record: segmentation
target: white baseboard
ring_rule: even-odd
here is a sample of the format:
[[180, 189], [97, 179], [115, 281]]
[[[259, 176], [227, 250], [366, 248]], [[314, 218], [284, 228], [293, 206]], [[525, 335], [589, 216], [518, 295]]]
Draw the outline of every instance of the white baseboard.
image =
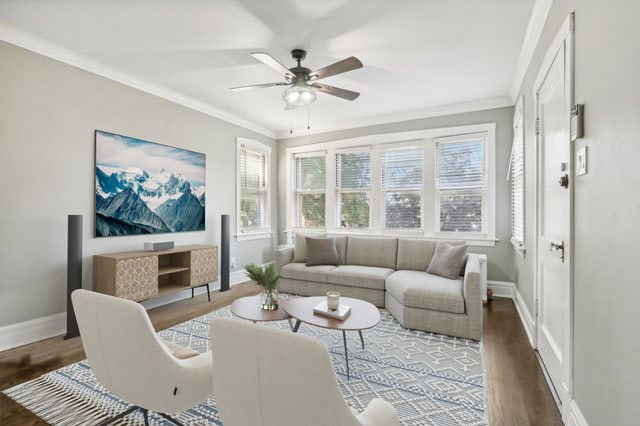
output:
[[[61, 313], [0, 327], [0, 352], [42, 340], [66, 334], [66, 312]], [[147, 309], [151, 309], [160, 306], [171, 303], [191, 297], [191, 292], [186, 290], [172, 295], [143, 302], [143, 306]], [[246, 272], [243, 268], [242, 270], [235, 271], [230, 274], [230, 286], [234, 285], [247, 281]], [[206, 294], [206, 287], [199, 287], [194, 290], [195, 295]], [[220, 282], [216, 281], [210, 285], [212, 291], [220, 289]]]
[[525, 302], [517, 288], [515, 288], [514, 299], [515, 305], [531, 345], [534, 349], [536, 347], [534, 337], [535, 326], [535, 322], [532, 315], [527, 307]]
[[3, 351], [21, 346], [41, 340], [65, 334], [66, 332], [66, 312], [63, 312], [44, 317], [34, 319], [1, 327], [0, 328], [0, 351]]
[[566, 422], [567, 426], [588, 426], [588, 423], [582, 413], [576, 401], [572, 400], [570, 404], [569, 409], [568, 417]]
[[534, 320], [515, 284], [510, 282], [494, 281], [488, 281], [487, 287], [493, 291], [493, 295], [497, 297], [505, 297], [513, 299], [518, 313], [529, 340], [532, 347], [535, 347], [535, 342], [533, 336], [534, 336], [535, 324]]
[[498, 281], [493, 281], [489, 280], [487, 283], [487, 288], [493, 290], [493, 296], [500, 297], [513, 298], [514, 290], [515, 292], [515, 287], [514, 283], [510, 282]]

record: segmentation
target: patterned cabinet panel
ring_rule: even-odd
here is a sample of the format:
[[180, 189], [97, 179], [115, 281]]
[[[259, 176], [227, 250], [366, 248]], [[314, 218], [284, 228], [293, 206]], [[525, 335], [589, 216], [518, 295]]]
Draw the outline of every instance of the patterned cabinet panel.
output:
[[141, 300], [158, 294], [158, 256], [147, 256], [128, 259], [117, 260], [115, 274], [115, 296], [133, 300]]
[[218, 270], [218, 251], [216, 247], [197, 250], [193, 250], [191, 253], [191, 286], [195, 286], [213, 282], [217, 280]]

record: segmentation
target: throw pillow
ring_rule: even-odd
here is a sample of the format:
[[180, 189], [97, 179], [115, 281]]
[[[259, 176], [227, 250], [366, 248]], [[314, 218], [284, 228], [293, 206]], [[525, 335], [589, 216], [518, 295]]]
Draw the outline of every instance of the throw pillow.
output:
[[466, 258], [467, 245], [455, 245], [442, 241], [438, 241], [435, 252], [427, 270], [428, 273], [441, 276], [450, 279], [455, 279], [459, 278], [460, 273], [463, 263]]
[[307, 237], [306, 240], [308, 252], [306, 263], [307, 266], [326, 265], [337, 265], [339, 262], [339, 258], [336, 246], [336, 242], [335, 238], [315, 238]]
[[[306, 234], [296, 234], [294, 244], [294, 254], [293, 263], [302, 263], [306, 262], [307, 258], [307, 253]], [[312, 236], [314, 237], [319, 238], [323, 238], [327, 235], [323, 234], [316, 234]]]

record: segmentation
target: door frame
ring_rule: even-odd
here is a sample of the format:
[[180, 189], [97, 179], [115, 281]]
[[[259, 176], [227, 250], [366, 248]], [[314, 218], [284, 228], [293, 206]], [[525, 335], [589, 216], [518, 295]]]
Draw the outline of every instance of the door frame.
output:
[[[574, 79], [574, 39], [575, 17], [573, 11], [565, 20], [553, 41], [548, 48], [536, 79], [532, 88], [532, 97], [534, 104], [534, 123], [536, 147], [535, 170], [536, 170], [535, 189], [534, 252], [534, 268], [533, 272], [534, 280], [534, 314], [533, 347], [537, 351], [540, 325], [539, 314], [540, 286], [539, 281], [539, 237], [538, 232], [540, 228], [541, 206], [542, 175], [541, 148], [539, 126], [539, 104], [537, 95], [560, 48], [565, 45], [565, 94], [570, 106], [574, 105]], [[569, 407], [574, 393], [573, 361], [574, 357], [574, 225], [574, 185], [575, 181], [574, 164], [574, 145], [568, 133], [570, 147], [569, 166], [569, 174], [570, 180], [569, 189], [569, 246], [568, 255], [564, 258], [569, 265], [569, 341], [566, 348], [568, 353], [563, 373], [567, 381], [568, 390], [566, 389], [568, 399], [559, 407], [563, 420], [568, 420]], [[549, 380], [550, 391], [555, 392]], [[571, 122], [566, 122], [569, 129]], [[570, 119], [570, 110], [567, 115]]]

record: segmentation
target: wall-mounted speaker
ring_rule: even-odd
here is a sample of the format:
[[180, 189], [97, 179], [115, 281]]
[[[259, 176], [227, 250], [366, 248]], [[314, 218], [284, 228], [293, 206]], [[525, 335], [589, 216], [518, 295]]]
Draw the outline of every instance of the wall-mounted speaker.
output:
[[220, 279], [221, 285], [220, 291], [225, 291], [229, 290], [230, 286], [230, 216], [227, 214], [221, 215], [221, 275]]
[[65, 339], [67, 339], [79, 336], [79, 330], [71, 299], [71, 294], [74, 290], [82, 288], [82, 215], [69, 215], [68, 218], [67, 273], [67, 322]]

